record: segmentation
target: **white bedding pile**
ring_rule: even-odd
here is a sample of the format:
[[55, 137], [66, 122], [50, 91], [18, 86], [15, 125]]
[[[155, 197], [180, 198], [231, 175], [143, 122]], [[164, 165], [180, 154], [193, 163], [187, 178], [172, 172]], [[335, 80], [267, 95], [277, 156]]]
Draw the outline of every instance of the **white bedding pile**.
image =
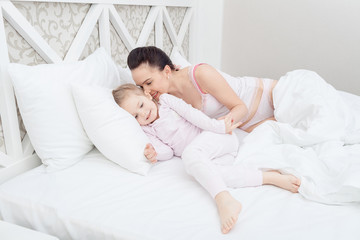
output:
[[281, 169], [286, 172], [299, 176], [302, 180], [302, 184], [299, 190], [302, 195], [308, 199], [330, 204], [339, 204], [351, 202], [360, 202], [360, 98], [354, 95], [338, 92], [314, 72], [303, 70], [296, 70], [285, 75], [279, 82], [274, 90], [275, 117], [279, 122], [269, 121], [257, 128], [244, 139], [244, 143], [239, 152], [238, 161], [259, 167]]

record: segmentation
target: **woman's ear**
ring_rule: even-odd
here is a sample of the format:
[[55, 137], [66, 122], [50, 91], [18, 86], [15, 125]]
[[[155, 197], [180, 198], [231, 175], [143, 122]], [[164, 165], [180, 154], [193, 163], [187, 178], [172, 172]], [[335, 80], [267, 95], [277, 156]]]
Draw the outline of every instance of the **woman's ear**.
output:
[[170, 66], [169, 65], [165, 65], [163, 72], [166, 78], [169, 79], [171, 75], [172, 71]]
[[164, 70], [165, 74], [167, 74], [167, 75], [171, 73], [171, 69], [169, 65], [165, 65]]

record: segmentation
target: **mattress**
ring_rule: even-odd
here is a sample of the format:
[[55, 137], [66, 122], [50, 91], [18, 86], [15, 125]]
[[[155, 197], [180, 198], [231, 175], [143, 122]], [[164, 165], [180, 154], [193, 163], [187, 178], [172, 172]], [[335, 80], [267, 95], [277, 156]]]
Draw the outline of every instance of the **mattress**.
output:
[[155, 164], [146, 177], [131, 173], [103, 157], [97, 150], [93, 149], [81, 162], [67, 169], [54, 173], [45, 173], [44, 166], [40, 166], [14, 178], [0, 186], [0, 215], [6, 221], [47, 233], [58, 237], [63, 240], [70, 239], [137, 239], [141, 240], [184, 239], [237, 239], [344, 239], [351, 240], [360, 239], [360, 204], [328, 205], [307, 200], [299, 194], [294, 194], [273, 186], [251, 187], [231, 190], [232, 194], [244, 205], [236, 225], [230, 233], [223, 235], [220, 230], [220, 225], [215, 204], [208, 193], [190, 176], [185, 171], [180, 158], [176, 158]]

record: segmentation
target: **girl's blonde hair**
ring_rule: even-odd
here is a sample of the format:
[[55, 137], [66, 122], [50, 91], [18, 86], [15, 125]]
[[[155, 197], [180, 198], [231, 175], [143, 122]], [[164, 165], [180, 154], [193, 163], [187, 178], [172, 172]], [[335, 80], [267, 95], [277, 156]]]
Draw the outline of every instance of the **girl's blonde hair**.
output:
[[120, 106], [129, 96], [134, 95], [142, 96], [146, 96], [141, 88], [133, 84], [125, 84], [121, 85], [112, 91], [113, 96], [116, 103]]

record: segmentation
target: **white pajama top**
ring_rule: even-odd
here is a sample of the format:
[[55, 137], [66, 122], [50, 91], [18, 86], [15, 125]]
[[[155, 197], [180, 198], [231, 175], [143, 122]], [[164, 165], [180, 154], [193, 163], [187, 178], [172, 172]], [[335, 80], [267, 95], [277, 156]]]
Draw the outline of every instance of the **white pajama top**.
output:
[[162, 94], [159, 99], [158, 110], [159, 118], [150, 124], [142, 127], [147, 136], [148, 136], [156, 151], [158, 160], [167, 160], [174, 156], [181, 156], [184, 149], [190, 142], [204, 130], [211, 131], [217, 133], [225, 133], [225, 124], [223, 120], [212, 119], [199, 110], [194, 108], [181, 99], [168, 94]]

